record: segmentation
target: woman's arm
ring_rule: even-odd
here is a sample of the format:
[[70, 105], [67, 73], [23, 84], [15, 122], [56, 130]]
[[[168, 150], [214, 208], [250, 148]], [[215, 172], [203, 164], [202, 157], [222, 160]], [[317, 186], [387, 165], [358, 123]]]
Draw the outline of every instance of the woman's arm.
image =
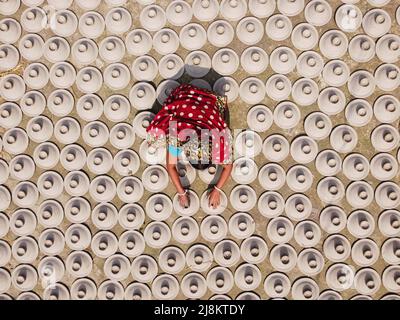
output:
[[177, 157], [173, 156], [167, 149], [166, 165], [168, 173], [177, 191], [180, 195], [179, 196], [179, 200], [180, 204], [184, 207], [187, 207], [189, 204], [189, 198], [181, 184], [180, 180], [179, 175], [176, 168], [177, 161]]
[[225, 183], [230, 176], [233, 166], [232, 162], [228, 164], [224, 164], [223, 166], [223, 170], [222, 172], [219, 180], [215, 186], [217, 186], [210, 192], [209, 199], [209, 206], [216, 208], [220, 205], [220, 191], [217, 189], [222, 189]]

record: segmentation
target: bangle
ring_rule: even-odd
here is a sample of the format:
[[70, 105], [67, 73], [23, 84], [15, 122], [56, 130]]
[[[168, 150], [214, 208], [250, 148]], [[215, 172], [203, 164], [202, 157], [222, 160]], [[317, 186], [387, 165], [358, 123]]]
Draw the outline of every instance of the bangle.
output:
[[215, 189], [222, 193], [224, 191], [222, 190], [216, 186], [214, 186]]
[[179, 193], [178, 191], [178, 195], [182, 196], [186, 194], [187, 193], [187, 189], [186, 191], [185, 189], [183, 193]]

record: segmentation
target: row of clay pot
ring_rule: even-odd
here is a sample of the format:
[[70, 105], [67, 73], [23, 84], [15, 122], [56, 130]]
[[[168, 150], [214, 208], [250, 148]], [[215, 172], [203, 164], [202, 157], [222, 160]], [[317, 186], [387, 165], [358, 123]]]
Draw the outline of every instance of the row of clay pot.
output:
[[[83, 277], [75, 280], [70, 288], [61, 283], [66, 268], [60, 258], [46, 257], [40, 261], [38, 269], [28, 264], [18, 265], [10, 274], [8, 270], [0, 268], [1, 285], [0, 289], [1, 299], [11, 298], [3, 294], [12, 286], [25, 293], [24, 297], [22, 293], [17, 299], [39, 299], [38, 295], [29, 291], [35, 288], [40, 278], [44, 289], [43, 298], [54, 300], [83, 299], [93, 299], [97, 298], [106, 300], [121, 299], [173, 299], [182, 293], [186, 298], [198, 299], [203, 297], [207, 294], [208, 290], [217, 295], [219, 299], [228, 298], [227, 294], [236, 286], [244, 292], [236, 299], [260, 299], [257, 294], [250, 292], [258, 288], [262, 285], [265, 293], [271, 298], [284, 298], [290, 296], [295, 300], [336, 299], [341, 299], [340, 292], [350, 289], [354, 289], [363, 296], [357, 296], [353, 299], [368, 298], [373, 295], [383, 286], [390, 292], [399, 292], [399, 266], [391, 266], [385, 269], [381, 277], [373, 268], [362, 268], [357, 271], [347, 264], [337, 263], [330, 266], [327, 270], [325, 275], [327, 284], [330, 289], [320, 293], [320, 289], [317, 283], [310, 277], [301, 277], [292, 282], [285, 273], [275, 272], [268, 275], [263, 282], [261, 272], [257, 266], [250, 264], [243, 264], [238, 267], [233, 274], [227, 267], [214, 267], [208, 272], [206, 277], [199, 273], [194, 272], [186, 274], [180, 281], [171, 274], [158, 275], [157, 264], [155, 270], [151, 270], [154, 260], [148, 256], [140, 256], [142, 265], [139, 270], [131, 269], [129, 261], [126, 257], [117, 255], [106, 261], [104, 270], [114, 275], [123, 273], [123, 277], [116, 277], [102, 282], [99, 286], [91, 279]], [[135, 282], [124, 288], [117, 278], [124, 280], [131, 272], [135, 279], [136, 273], [140, 274], [139, 278], [147, 278], [142, 282]], [[393, 294], [383, 299], [398, 299], [397, 295]], [[151, 290], [146, 283], [151, 281]], [[67, 259], [67, 269], [71, 267]], [[137, 264], [138, 258], [132, 263]], [[76, 261], [71, 268], [76, 267]]]

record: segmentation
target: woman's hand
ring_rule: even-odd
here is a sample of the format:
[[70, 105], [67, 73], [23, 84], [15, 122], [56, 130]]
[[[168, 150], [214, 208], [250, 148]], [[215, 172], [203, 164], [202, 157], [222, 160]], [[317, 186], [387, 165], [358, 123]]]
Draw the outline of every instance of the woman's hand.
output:
[[209, 197], [209, 206], [215, 209], [220, 205], [220, 197], [221, 199], [220, 193], [221, 192], [216, 189], [214, 189], [210, 192]]
[[189, 206], [189, 197], [186, 192], [185, 194], [181, 195], [178, 195], [178, 199], [180, 204], [183, 208], [188, 208]]

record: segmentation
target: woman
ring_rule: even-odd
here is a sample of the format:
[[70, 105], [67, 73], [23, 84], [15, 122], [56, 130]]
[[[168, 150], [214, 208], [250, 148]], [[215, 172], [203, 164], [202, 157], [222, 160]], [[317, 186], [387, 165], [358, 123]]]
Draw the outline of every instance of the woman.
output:
[[222, 165], [223, 169], [220, 178], [209, 195], [209, 205], [214, 208], [220, 206], [220, 193], [232, 170], [232, 136], [225, 120], [228, 115], [226, 97], [217, 95], [211, 91], [188, 84], [182, 84], [173, 90], [166, 100], [161, 110], [155, 117], [147, 129], [147, 142], [155, 147], [165, 146], [167, 151], [167, 170], [178, 192], [180, 204], [184, 207], [189, 206], [189, 198], [186, 190], [182, 187], [176, 167], [178, 158], [185, 157], [193, 167], [199, 170], [204, 170], [212, 164]]

